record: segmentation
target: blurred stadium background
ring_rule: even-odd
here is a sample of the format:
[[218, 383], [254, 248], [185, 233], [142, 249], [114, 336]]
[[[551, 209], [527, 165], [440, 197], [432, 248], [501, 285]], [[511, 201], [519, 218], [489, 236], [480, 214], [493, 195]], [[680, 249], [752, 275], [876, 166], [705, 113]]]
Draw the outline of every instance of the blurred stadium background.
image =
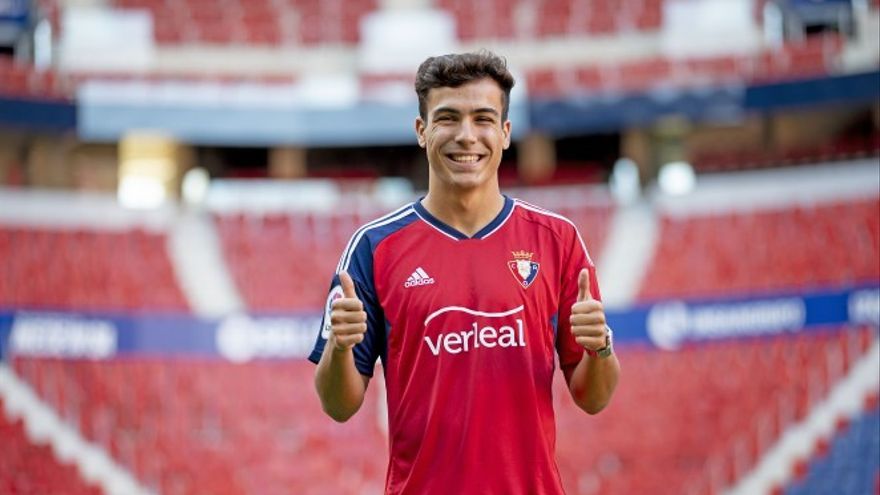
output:
[[500, 178], [507, 192], [563, 213], [577, 223], [595, 259], [623, 367], [622, 383], [610, 408], [594, 418], [580, 413], [558, 389], [558, 457], [569, 494], [879, 494], [880, 485], [880, 10], [873, 0], [0, 0], [0, 494], [379, 494], [387, 461], [381, 379], [375, 379], [363, 411], [343, 426], [323, 416], [312, 388], [313, 366], [304, 359], [312, 345], [330, 274], [348, 237], [358, 225], [418, 195], [426, 186], [426, 162], [413, 137], [415, 67], [426, 55], [486, 47], [507, 56], [519, 80], [511, 105], [516, 143], [505, 156]]

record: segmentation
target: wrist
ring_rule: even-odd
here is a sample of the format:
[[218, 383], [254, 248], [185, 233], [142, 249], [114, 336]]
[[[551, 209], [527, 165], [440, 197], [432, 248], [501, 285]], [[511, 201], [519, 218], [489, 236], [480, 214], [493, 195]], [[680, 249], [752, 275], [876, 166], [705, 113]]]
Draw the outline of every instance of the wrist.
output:
[[605, 346], [595, 350], [587, 348], [585, 349], [587, 354], [591, 357], [595, 357], [606, 358], [613, 353], [613, 332], [611, 328], [607, 325], [605, 326], [606, 332]]

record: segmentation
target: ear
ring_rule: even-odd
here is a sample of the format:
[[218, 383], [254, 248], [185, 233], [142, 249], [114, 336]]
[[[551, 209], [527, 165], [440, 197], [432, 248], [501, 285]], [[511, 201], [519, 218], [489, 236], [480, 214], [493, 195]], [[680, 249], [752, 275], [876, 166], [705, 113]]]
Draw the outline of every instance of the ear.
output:
[[415, 129], [417, 136], [418, 143], [421, 148], [426, 148], [426, 141], [424, 133], [426, 128], [426, 124], [421, 117], [417, 117], [415, 121]]
[[507, 120], [503, 123], [502, 130], [504, 140], [503, 145], [503, 149], [506, 150], [508, 149], [511, 143], [511, 121]]

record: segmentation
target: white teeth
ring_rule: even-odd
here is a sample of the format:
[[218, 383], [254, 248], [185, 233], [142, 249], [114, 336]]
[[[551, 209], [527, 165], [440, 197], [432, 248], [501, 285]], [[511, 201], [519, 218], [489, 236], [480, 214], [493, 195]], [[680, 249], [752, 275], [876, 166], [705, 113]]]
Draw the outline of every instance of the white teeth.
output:
[[451, 157], [454, 161], [464, 163], [473, 163], [479, 160], [479, 157], [476, 155], [458, 155]]

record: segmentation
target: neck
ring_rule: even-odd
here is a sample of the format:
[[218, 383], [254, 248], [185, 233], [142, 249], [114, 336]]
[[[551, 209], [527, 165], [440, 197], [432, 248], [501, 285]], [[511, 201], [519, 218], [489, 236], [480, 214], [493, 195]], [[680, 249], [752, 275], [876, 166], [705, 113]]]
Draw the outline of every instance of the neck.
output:
[[435, 217], [449, 226], [470, 237], [487, 225], [500, 213], [504, 205], [504, 198], [498, 189], [488, 191], [456, 192], [452, 194], [444, 194], [438, 191], [430, 190], [422, 201], [422, 205]]

